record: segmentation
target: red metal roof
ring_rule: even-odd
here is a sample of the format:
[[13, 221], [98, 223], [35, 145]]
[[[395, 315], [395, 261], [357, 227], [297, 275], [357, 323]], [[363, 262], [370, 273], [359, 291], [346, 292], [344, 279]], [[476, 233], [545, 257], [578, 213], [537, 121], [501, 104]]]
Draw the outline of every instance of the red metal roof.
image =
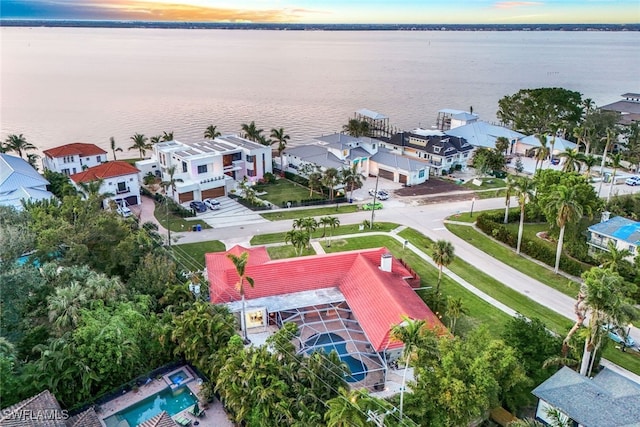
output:
[[110, 161], [87, 169], [79, 173], [71, 175], [70, 179], [77, 183], [80, 182], [88, 182], [96, 180], [126, 175], [137, 174], [140, 170], [125, 161]]
[[380, 269], [381, 257], [389, 252], [386, 248], [380, 248], [310, 256], [271, 261], [264, 247], [247, 249], [237, 246], [226, 252], [205, 254], [210, 290], [210, 298], [213, 303], [223, 303], [240, 300], [240, 294], [235, 288], [239, 278], [233, 265], [225, 254], [231, 252], [237, 255], [245, 251], [250, 252], [246, 275], [254, 279], [255, 287], [245, 284], [245, 298], [251, 299], [333, 287], [339, 288], [374, 348], [378, 351], [388, 348], [402, 347], [403, 343], [390, 340], [389, 335], [391, 327], [402, 322], [403, 316], [415, 319], [424, 319], [431, 328], [445, 328], [405, 280], [412, 275], [398, 260], [392, 257], [392, 272], [385, 272]]
[[56, 147], [43, 151], [45, 155], [51, 158], [55, 158], [73, 155], [88, 156], [95, 155], [106, 154], [107, 152], [94, 144], [84, 143], [80, 143], [78, 142]]

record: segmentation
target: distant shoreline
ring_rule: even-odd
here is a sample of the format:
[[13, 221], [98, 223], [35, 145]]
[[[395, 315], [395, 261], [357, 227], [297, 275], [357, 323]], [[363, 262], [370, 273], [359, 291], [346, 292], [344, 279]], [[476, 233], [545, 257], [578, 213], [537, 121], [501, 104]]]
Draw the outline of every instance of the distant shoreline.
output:
[[201, 22], [116, 21], [70, 20], [38, 20], [16, 19], [0, 19], [0, 27], [69, 27], [92, 28], [139, 28], [162, 29], [213, 29], [236, 30], [307, 31], [605, 31], [609, 32], [622, 31], [640, 31], [640, 23], [630, 24], [490, 24], [289, 24], [255, 23]]

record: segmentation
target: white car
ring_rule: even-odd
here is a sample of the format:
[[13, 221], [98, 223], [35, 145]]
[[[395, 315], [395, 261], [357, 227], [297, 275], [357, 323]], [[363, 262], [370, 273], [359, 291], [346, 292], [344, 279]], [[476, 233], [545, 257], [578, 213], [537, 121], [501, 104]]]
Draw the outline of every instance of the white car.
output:
[[628, 185], [633, 186], [640, 185], [640, 176], [634, 176], [627, 179], [626, 178], [625, 184]]
[[130, 216], [133, 214], [131, 210], [128, 207], [124, 206], [119, 206], [117, 209], [117, 213], [125, 218]]
[[219, 210], [221, 205], [220, 202], [215, 199], [206, 199], [202, 201], [209, 209], [214, 210]]

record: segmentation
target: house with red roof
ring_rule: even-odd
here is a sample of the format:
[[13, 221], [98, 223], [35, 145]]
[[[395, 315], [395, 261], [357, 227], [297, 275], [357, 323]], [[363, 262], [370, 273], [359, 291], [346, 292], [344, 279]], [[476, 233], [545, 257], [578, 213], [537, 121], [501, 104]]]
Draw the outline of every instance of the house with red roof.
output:
[[[362, 386], [375, 388], [384, 383], [388, 362], [397, 359], [402, 353], [403, 343], [391, 338], [391, 329], [408, 318], [425, 320], [429, 328], [446, 330], [439, 319], [416, 293], [413, 286], [419, 286], [419, 277], [383, 248], [369, 249], [277, 260], [271, 260], [264, 247], [248, 248], [236, 246], [226, 252], [205, 254], [211, 303], [227, 305], [231, 311], [237, 313], [247, 328], [261, 331], [273, 324], [280, 328], [284, 322], [297, 322], [300, 333], [295, 342], [300, 353], [308, 353], [319, 348], [329, 351], [335, 349], [354, 375], [346, 380]], [[227, 257], [228, 252], [238, 255], [244, 252], [249, 253], [245, 274], [254, 280], [255, 286], [245, 285], [246, 310], [242, 320], [241, 298], [237, 285], [239, 278], [232, 262]]]
[[44, 156], [42, 160], [44, 168], [56, 172], [62, 173], [68, 176], [78, 173], [84, 170], [98, 165], [107, 161], [107, 152], [101, 148], [93, 144], [77, 142], [56, 147], [43, 151]]
[[71, 181], [79, 191], [83, 191], [81, 184], [99, 180], [103, 181], [100, 188], [100, 193], [109, 195], [104, 202], [106, 207], [110, 199], [120, 206], [140, 205], [140, 186], [138, 178], [139, 169], [124, 161], [111, 161], [86, 169], [83, 171], [70, 176]]

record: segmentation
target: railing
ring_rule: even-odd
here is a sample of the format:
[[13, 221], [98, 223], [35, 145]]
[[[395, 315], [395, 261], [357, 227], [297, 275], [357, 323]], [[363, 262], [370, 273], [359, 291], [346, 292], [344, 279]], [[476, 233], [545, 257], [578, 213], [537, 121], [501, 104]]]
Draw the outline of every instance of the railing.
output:
[[118, 189], [116, 190], [116, 194], [120, 194], [130, 192], [130, 188], [128, 187], [127, 187], [123, 189]]
[[608, 245], [609, 239], [602, 239], [594, 238], [592, 237], [591, 239], [587, 241], [588, 244], [599, 248], [608, 251]]

